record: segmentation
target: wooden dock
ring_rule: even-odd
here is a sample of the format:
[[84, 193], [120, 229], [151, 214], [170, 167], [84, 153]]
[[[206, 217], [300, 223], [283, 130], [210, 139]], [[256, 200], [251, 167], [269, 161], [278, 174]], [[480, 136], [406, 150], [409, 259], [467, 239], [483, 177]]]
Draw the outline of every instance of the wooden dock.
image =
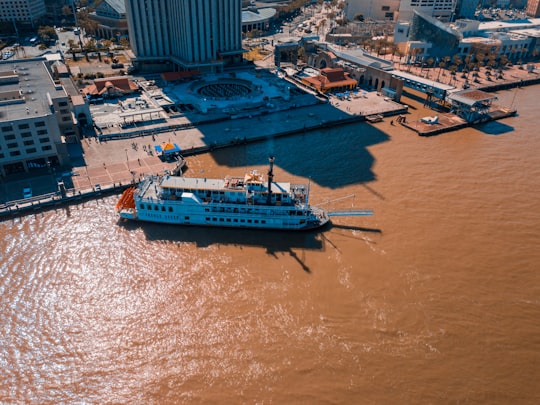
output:
[[483, 118], [471, 123], [452, 113], [437, 113], [438, 121], [433, 124], [427, 123], [420, 120], [421, 119], [409, 122], [405, 120], [397, 120], [400, 124], [416, 132], [421, 136], [432, 136], [457, 130], [469, 126], [473, 126], [478, 124], [496, 120], [512, 116], [516, 114], [517, 110], [498, 106], [494, 106]]

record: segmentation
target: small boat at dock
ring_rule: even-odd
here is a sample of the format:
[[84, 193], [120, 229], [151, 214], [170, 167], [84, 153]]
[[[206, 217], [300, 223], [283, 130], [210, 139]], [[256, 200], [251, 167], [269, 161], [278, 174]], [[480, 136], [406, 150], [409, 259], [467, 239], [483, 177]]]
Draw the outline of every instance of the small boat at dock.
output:
[[373, 114], [375, 115], [370, 115], [366, 116], [366, 120], [371, 123], [381, 122], [383, 119], [384, 118], [382, 114]]

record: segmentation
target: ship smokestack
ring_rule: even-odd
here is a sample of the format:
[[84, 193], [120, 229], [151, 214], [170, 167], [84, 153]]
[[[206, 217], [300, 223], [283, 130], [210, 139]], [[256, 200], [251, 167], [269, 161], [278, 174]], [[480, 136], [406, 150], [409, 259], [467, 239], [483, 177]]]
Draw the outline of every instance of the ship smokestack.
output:
[[268, 180], [268, 184], [267, 189], [268, 187], [267, 200], [267, 204], [270, 205], [271, 203], [271, 198], [272, 190], [271, 192], [272, 187], [273, 177], [273, 169], [274, 157], [270, 155], [269, 159], [269, 163]]

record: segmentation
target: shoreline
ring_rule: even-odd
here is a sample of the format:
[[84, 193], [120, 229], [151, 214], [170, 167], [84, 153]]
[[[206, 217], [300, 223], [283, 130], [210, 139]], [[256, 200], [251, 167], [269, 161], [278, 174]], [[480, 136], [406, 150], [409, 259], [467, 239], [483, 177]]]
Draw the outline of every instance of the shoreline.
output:
[[[71, 177], [75, 186], [61, 195], [59, 191], [46, 193], [27, 199], [18, 199], [10, 200], [0, 205], [0, 221], [69, 204], [76, 204], [94, 198], [122, 192], [126, 187], [136, 184], [135, 178], [156, 172], [156, 167], [171, 168], [171, 163], [162, 161], [147, 150], [148, 157], [141, 154], [135, 141], [151, 136], [154, 143], [171, 141], [171, 131], [155, 135], [145, 135], [134, 137], [90, 142], [91, 138], [81, 139], [82, 154], [86, 164], [78, 166], [74, 165], [72, 173], [82, 170], [86, 171], [86, 176]], [[211, 117], [197, 126], [191, 126], [174, 133], [174, 141], [182, 145], [182, 156], [192, 156], [226, 148], [264, 141], [268, 139], [291, 136], [315, 130], [325, 129], [357, 123], [369, 122], [366, 117], [373, 115], [373, 111], [364, 113], [350, 109], [356, 101], [331, 101], [324, 103], [301, 107], [291, 110], [301, 114], [292, 114], [287, 111], [239, 119], [217, 120]], [[478, 88], [488, 92], [539, 84], [540, 78], [501, 83], [494, 86]], [[393, 102], [385, 111], [378, 112], [384, 117], [406, 114], [410, 114], [409, 103], [400, 104]], [[420, 136], [429, 136], [452, 131], [468, 126], [475, 126], [477, 123], [445, 127], [425, 135], [401, 121], [399, 126], [415, 132]], [[275, 125], [261, 125], [257, 134], [243, 129], [254, 129], [253, 120], [261, 122], [263, 118]], [[131, 142], [132, 149], [140, 156], [135, 160], [129, 160], [127, 142]], [[117, 145], [108, 153], [100, 154], [100, 146], [110, 144]], [[220, 141], [204, 141], [212, 134], [220, 134]], [[509, 115], [492, 117], [490, 121], [505, 118]], [[3, 181], [4, 188], [9, 187], [9, 181]], [[104, 182], [104, 171], [108, 176]], [[103, 161], [102, 168], [97, 161]], [[310, 111], [302, 116], [302, 111]], [[264, 131], [267, 127], [271, 127], [270, 131]], [[51, 172], [43, 176], [51, 177]]]

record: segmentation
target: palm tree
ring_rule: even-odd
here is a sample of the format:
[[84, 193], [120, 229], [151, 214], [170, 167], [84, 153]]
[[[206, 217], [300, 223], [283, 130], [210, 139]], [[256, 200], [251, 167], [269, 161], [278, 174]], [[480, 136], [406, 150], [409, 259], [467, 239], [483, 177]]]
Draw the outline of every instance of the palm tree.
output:
[[428, 69], [427, 77], [429, 77], [429, 70], [434, 63], [436, 61], [431, 57], [429, 57], [426, 61], [426, 62]]
[[444, 61], [440, 61], [438, 67], [439, 65], [439, 70], [436, 81], [439, 81], [439, 79], [442, 69], [446, 66], [446, 62]]
[[457, 67], [456, 65], [453, 65], [449, 67], [449, 72], [450, 70], [451, 77], [449, 81], [449, 85], [454, 80], [456, 75]]
[[463, 61], [460, 56], [456, 54], [456, 55], [453, 56], [453, 62], [456, 67], [456, 70], [459, 70], [459, 65], [460, 67], [463, 63]]

